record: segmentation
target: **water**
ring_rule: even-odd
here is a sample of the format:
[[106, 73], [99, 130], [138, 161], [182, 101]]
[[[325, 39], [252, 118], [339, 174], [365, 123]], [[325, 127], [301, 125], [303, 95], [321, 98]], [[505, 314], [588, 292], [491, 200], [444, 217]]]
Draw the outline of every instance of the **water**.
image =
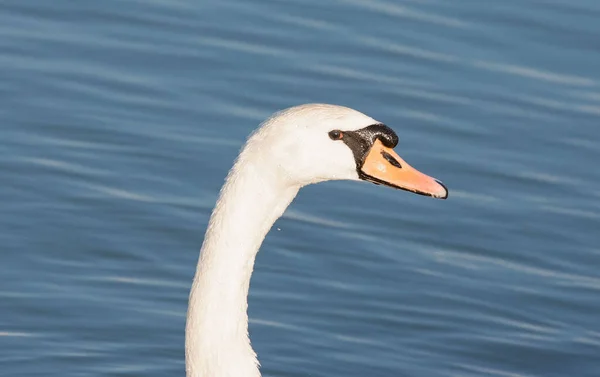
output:
[[251, 336], [265, 376], [600, 376], [600, 170], [596, 167], [600, 158], [600, 3], [590, 0], [424, 1], [245, 1], [199, 2], [188, 0], [119, 1], [5, 0], [0, 6], [0, 246], [0, 376], [184, 376], [183, 350], [186, 301], [205, 227], [220, 185], [246, 135], [273, 111], [304, 102], [327, 102], [352, 106], [392, 126], [400, 135], [399, 153], [418, 169], [443, 180], [450, 189], [449, 201], [439, 201], [363, 183], [336, 182], [307, 187], [273, 228], [259, 253], [250, 296]]

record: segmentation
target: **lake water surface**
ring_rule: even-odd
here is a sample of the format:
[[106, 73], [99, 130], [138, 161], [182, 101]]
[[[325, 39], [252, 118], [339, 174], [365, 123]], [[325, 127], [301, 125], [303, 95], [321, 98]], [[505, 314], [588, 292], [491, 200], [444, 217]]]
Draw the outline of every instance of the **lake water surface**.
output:
[[553, 0], [459, 1], [425, 0], [250, 1], [134, 0], [73, 1], [3, 0], [0, 7], [0, 376], [184, 376], [184, 325], [188, 293], [207, 221], [221, 184], [246, 136], [273, 111], [305, 102], [329, 102], [354, 107], [391, 126], [400, 134], [399, 153], [415, 167], [444, 181], [451, 193], [445, 202], [362, 183], [335, 182], [306, 187], [270, 233], [259, 253], [249, 299], [250, 333], [265, 376], [377, 377], [382, 376], [600, 376], [600, 2], [593, 0]]

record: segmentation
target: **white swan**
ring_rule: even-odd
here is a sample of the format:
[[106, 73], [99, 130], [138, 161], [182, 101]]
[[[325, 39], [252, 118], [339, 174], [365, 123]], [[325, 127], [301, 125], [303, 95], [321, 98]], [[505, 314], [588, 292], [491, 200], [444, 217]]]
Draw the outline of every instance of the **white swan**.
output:
[[210, 219], [190, 293], [186, 329], [186, 372], [188, 377], [260, 377], [256, 355], [251, 346], [248, 334], [247, 297], [255, 257], [264, 238], [276, 219], [280, 217], [302, 186], [328, 180], [364, 180], [442, 199], [447, 197], [447, 189], [438, 181], [419, 172], [410, 166], [393, 151], [399, 139], [392, 129], [355, 110], [335, 105], [309, 104], [283, 110], [265, 121], [248, 140], [228, 175]]

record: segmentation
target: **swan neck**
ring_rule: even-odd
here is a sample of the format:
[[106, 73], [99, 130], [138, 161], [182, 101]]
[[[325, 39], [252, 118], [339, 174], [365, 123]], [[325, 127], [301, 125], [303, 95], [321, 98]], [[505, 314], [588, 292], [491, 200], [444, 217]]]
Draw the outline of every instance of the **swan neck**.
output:
[[272, 174], [240, 159], [231, 171], [223, 187], [208, 225], [190, 295], [186, 328], [186, 371], [188, 377], [259, 377], [258, 362], [249, 341], [248, 330], [247, 301], [250, 280], [256, 255], [267, 233], [296, 195], [298, 188], [287, 186], [277, 179], [278, 174]]

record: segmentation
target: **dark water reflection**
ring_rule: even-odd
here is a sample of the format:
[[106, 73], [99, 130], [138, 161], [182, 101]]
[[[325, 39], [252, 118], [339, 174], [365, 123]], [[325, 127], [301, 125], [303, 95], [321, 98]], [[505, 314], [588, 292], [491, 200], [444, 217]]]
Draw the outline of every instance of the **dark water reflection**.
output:
[[600, 365], [600, 255], [598, 230], [600, 223], [600, 131], [600, 49], [600, 3], [591, 0], [462, 1], [269, 1], [261, 2], [125, 1], [81, 2], [7, 1], [0, 4], [0, 201], [0, 321], [0, 369], [5, 376], [141, 376], [183, 375], [183, 330], [188, 291], [206, 223], [220, 185], [246, 135], [272, 111], [303, 102], [329, 102], [355, 107], [392, 126], [400, 133], [402, 153], [413, 165], [443, 180], [452, 189], [448, 202], [434, 201], [365, 184], [337, 182], [306, 188], [268, 237], [258, 258], [250, 299], [251, 335], [267, 376], [597, 376]]

